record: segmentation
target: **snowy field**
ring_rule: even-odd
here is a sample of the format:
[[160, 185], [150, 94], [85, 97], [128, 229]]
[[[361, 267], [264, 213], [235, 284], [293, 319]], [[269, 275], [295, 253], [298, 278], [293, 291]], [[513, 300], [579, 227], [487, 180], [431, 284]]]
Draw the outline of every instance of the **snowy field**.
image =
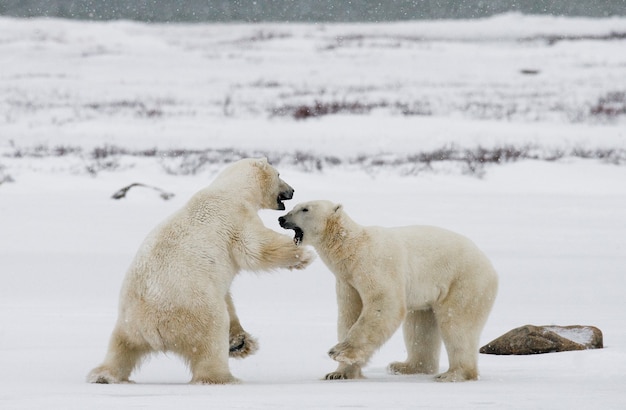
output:
[[[484, 20], [370, 24], [149, 25], [126, 22], [97, 23], [0, 18], [0, 402], [1, 409], [213, 408], [218, 409], [437, 408], [464, 409], [622, 409], [626, 407], [626, 279], [626, 19], [575, 19], [505, 15]], [[605, 349], [530, 356], [479, 356], [480, 381], [441, 385], [428, 376], [395, 376], [385, 373], [388, 362], [404, 359], [405, 352], [400, 331], [374, 356], [361, 381], [321, 381], [336, 365], [325, 353], [335, 344], [336, 308], [333, 276], [318, 259], [305, 271], [242, 275], [235, 280], [233, 295], [243, 326], [260, 340], [261, 350], [249, 358], [231, 362], [231, 371], [243, 384], [223, 386], [187, 385], [190, 374], [175, 356], [156, 355], [133, 375], [136, 385], [92, 385], [84, 382], [87, 372], [102, 361], [116, 316], [117, 296], [125, 270], [146, 233], [209, 182], [225, 163], [244, 155], [267, 155], [296, 190], [293, 203], [313, 199], [340, 201], [358, 223], [379, 225], [434, 224], [470, 236], [491, 258], [501, 277], [498, 299], [480, 340], [483, 344], [520, 325], [594, 325], [603, 330]], [[136, 181], [176, 194], [167, 202], [151, 189], [135, 188], [122, 200], [110, 199], [115, 191]], [[266, 225], [280, 231], [276, 218], [285, 212], [262, 211]], [[442, 351], [441, 371], [448, 367]]]

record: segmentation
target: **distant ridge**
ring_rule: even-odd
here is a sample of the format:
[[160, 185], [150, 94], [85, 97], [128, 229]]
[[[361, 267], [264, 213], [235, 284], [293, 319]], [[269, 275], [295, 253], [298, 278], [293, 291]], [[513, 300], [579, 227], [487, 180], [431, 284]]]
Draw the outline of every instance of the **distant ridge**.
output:
[[15, 17], [53, 17], [84, 20], [110, 20], [123, 19], [150, 22], [318, 22], [368, 22], [437, 19], [475, 19], [510, 12], [519, 12], [525, 14], [545, 14], [594, 18], [626, 15], [626, 0], [574, 0], [570, 1], [538, 0], [523, 1], [509, 0], [477, 1], [447, 0], [356, 0], [339, 2], [332, 0], [179, 0], [173, 1], [137, 0], [130, 2], [126, 0], [2, 0], [0, 4], [0, 15]]

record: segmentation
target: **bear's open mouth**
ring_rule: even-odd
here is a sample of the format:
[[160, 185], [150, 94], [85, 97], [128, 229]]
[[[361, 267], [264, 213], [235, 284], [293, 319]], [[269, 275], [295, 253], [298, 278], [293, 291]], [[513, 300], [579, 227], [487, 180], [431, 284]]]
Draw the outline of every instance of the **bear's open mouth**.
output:
[[281, 196], [280, 194], [277, 198], [277, 210], [284, 210], [286, 209], [284, 203], [282, 201]]
[[294, 230], [295, 233], [293, 241], [297, 246], [301, 244], [302, 243], [303, 235], [304, 235], [303, 230], [292, 222], [288, 221], [285, 217], [286, 216], [282, 216], [278, 218], [279, 224], [282, 228], [286, 229], [290, 229]]
[[295, 233], [294, 238], [294, 242], [296, 245], [300, 245], [302, 242], [304, 233], [303, 233], [302, 229], [296, 226], [293, 229]]
[[285, 200], [289, 200], [293, 198], [293, 192], [287, 191], [278, 194], [277, 199], [277, 210], [285, 210], [285, 206], [283, 202]]

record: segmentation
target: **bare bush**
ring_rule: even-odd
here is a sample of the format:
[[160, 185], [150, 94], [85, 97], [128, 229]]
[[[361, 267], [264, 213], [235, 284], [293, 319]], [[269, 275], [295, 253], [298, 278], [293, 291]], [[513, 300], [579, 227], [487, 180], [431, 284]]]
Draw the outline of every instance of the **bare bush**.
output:
[[622, 115], [626, 115], [626, 92], [622, 91], [615, 92], [610, 92], [598, 99], [597, 103], [590, 108], [590, 114], [593, 116], [598, 116], [608, 118], [614, 118]]
[[206, 170], [211, 166], [218, 165], [223, 165], [250, 156], [259, 156], [258, 154], [248, 153], [232, 149], [216, 149], [194, 150], [175, 149], [173, 150], [161, 151], [157, 153], [161, 166], [165, 172], [171, 175], [195, 175]]
[[271, 111], [271, 115], [276, 116], [290, 116], [297, 120], [301, 120], [335, 114], [352, 114], [361, 115], [370, 113], [372, 110], [380, 108], [389, 108], [405, 116], [428, 116], [433, 114], [430, 105], [427, 101], [415, 101], [410, 103], [399, 101], [392, 103], [383, 100], [375, 102], [366, 103], [358, 101], [321, 101], [317, 100], [311, 104], [287, 105], [279, 107], [274, 107]]
[[288, 105], [272, 109], [272, 115], [279, 116], [291, 116], [297, 120], [301, 120], [309, 118], [341, 113], [358, 114], [366, 114], [375, 108], [384, 106], [384, 103], [363, 103], [356, 101], [334, 101], [328, 102], [316, 101], [311, 105], [304, 104], [295, 106]]
[[163, 116], [163, 112], [160, 106], [162, 104], [158, 103], [153, 106], [149, 106], [144, 102], [136, 100], [119, 100], [121, 101], [101, 102], [97, 102], [86, 104], [85, 107], [99, 112], [103, 112], [112, 115], [124, 112], [130, 112], [139, 117], [144, 117], [151, 118]]
[[269, 41], [277, 39], [285, 39], [293, 37], [293, 34], [289, 32], [275, 32], [261, 29], [256, 31], [253, 35], [246, 37], [241, 38], [234, 41], [237, 43], [247, 43], [262, 42]]
[[584, 35], [541, 35], [533, 37], [521, 39], [521, 41], [546, 41], [549, 45], [553, 45], [559, 42], [564, 41], [601, 41], [618, 40], [622, 40], [626, 39], [626, 32], [617, 32], [613, 31], [607, 34], [592, 35], [594, 34]]
[[35, 158], [58, 157], [82, 155], [82, 149], [78, 147], [58, 145], [51, 147], [41, 144], [29, 147], [19, 147], [12, 142], [11, 145], [12, 151], [5, 153], [4, 156], [11, 158], [21, 158], [26, 157]]
[[6, 167], [1, 164], [0, 165], [0, 185], [1, 185], [5, 183], [10, 183], [15, 182], [15, 181], [11, 175], [10, 175], [5, 171]]
[[[321, 172], [326, 169], [341, 168], [376, 173], [383, 170], [397, 172], [403, 175], [416, 175], [423, 172], [438, 172], [441, 166], [456, 165], [461, 173], [478, 177], [482, 177], [490, 166], [530, 159], [535, 160], [554, 161], [568, 157], [598, 160], [609, 164], [622, 165], [626, 164], [626, 150], [621, 148], [595, 148], [575, 147], [567, 150], [560, 148], [548, 149], [533, 145], [505, 145], [490, 147], [463, 148], [453, 144], [449, 144], [433, 150], [408, 153], [385, 153], [339, 157], [301, 151], [289, 152], [264, 151], [260, 150], [212, 149], [191, 150], [185, 149], [160, 150], [155, 148], [142, 150], [131, 150], [116, 146], [108, 145], [97, 147], [86, 153], [77, 147], [58, 147], [48, 148], [42, 145], [26, 148], [13, 146], [13, 152], [3, 153], [5, 157], [21, 159], [25, 158], [44, 159], [48, 157], [71, 156], [78, 157], [85, 163], [84, 171], [96, 177], [101, 172], [113, 172], [133, 165], [133, 158], [154, 158], [160, 165], [163, 171], [171, 175], [195, 175], [205, 172], [214, 173], [226, 164], [248, 157], [267, 157], [270, 162], [276, 166], [293, 168], [306, 172]], [[0, 183], [13, 181], [4, 168], [0, 168]]]

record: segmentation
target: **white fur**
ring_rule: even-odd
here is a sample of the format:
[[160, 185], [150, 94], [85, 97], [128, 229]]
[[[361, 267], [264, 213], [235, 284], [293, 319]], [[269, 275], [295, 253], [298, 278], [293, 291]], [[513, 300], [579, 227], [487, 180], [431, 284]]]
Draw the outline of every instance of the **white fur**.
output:
[[496, 297], [497, 289], [497, 275], [488, 259], [469, 239], [444, 229], [427, 226], [414, 226], [390, 228], [361, 226], [349, 218], [341, 206], [327, 201], [313, 201], [297, 205], [291, 212], [280, 218], [281, 226], [288, 228], [299, 227], [303, 232], [303, 244], [311, 244], [335, 276], [339, 311], [338, 326], [339, 343], [329, 351], [329, 355], [339, 363], [337, 370], [327, 375], [326, 379], [349, 379], [362, 377], [361, 370], [373, 354], [396, 330], [402, 322], [408, 357], [406, 361], [392, 363], [389, 368], [393, 374], [435, 373], [439, 371], [440, 346], [443, 339], [449, 358], [449, 371], [437, 376], [437, 381], [458, 381], [478, 379], [477, 363], [480, 334]]
[[130, 374], [140, 363], [141, 359], [151, 352], [168, 351], [178, 354], [189, 364], [195, 383], [229, 383], [238, 381], [231, 375], [228, 364], [229, 347], [241, 347], [230, 353], [230, 357], [244, 357], [258, 349], [256, 341], [243, 330], [235, 311], [229, 291], [234, 276], [241, 270], [263, 271], [277, 268], [302, 269], [309, 264], [313, 256], [311, 252], [295, 246], [290, 238], [266, 228], [256, 212], [262, 208], [281, 209], [276, 199], [280, 192], [293, 191], [278, 175], [277, 171], [263, 159], [245, 159], [230, 165], [206, 188], [195, 194], [186, 205], [155, 228], [145, 239], [129, 268], [121, 289], [118, 320], [111, 337], [107, 354], [103, 364], [92, 370], [87, 381], [97, 383], [117, 383], [128, 382]]

